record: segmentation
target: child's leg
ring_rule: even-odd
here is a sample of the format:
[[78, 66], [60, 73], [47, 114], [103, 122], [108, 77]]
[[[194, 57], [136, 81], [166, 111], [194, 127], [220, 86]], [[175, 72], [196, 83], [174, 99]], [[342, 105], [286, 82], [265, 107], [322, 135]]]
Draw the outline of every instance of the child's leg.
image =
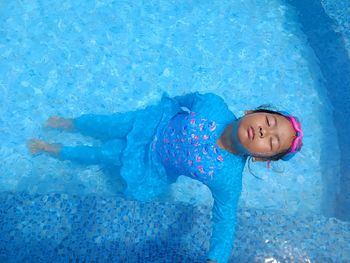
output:
[[116, 114], [107, 115], [85, 114], [79, 117], [72, 119], [68, 119], [55, 116], [50, 117], [47, 122], [45, 126], [53, 128], [60, 128], [64, 129], [68, 131], [77, 131], [85, 135], [94, 137], [100, 139], [105, 140], [109, 140], [119, 138], [124, 138], [132, 128], [137, 111], [130, 111], [132, 112], [114, 113]]
[[76, 147], [63, 146], [60, 144], [50, 144], [46, 142], [34, 139], [29, 142], [29, 148], [32, 154], [47, 153], [56, 158], [63, 160], [68, 160], [87, 165], [102, 164], [121, 165], [121, 153], [125, 147], [126, 143], [122, 140], [117, 140], [109, 141], [99, 147], [89, 146], [74, 146]]
[[97, 164], [106, 164], [121, 165], [121, 155], [122, 150], [126, 147], [124, 141], [120, 140], [113, 140], [115, 141], [110, 141], [106, 143], [99, 147], [89, 146], [75, 146], [73, 147], [63, 146], [59, 154], [58, 158], [62, 160], [68, 160], [76, 162], [82, 164], [90, 165]]
[[124, 138], [129, 133], [133, 126], [135, 115], [136, 112], [126, 112], [124, 113], [117, 113], [109, 115], [102, 115], [86, 114], [74, 119], [73, 118], [74, 127], [81, 133], [85, 135], [90, 136], [104, 140], [108, 140], [118, 138]]

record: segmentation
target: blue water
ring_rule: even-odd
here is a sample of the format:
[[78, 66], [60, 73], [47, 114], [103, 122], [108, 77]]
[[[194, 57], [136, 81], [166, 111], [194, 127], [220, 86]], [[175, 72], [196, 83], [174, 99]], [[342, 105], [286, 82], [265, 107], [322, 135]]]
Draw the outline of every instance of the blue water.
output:
[[[334, 142], [332, 158], [328, 161], [332, 169], [337, 169], [339, 160], [335, 129], [332, 123], [332, 109], [326, 95], [317, 59], [300, 27], [295, 8], [279, 1], [235, 1], [231, 3], [187, 2], [169, 2], [163, 1], [130, 3], [126, 1], [77, 2], [65, 1], [59, 4], [37, 1], [28, 3], [14, 2], [3, 4], [1, 13], [2, 21], [1, 42], [2, 69], [1, 86], [3, 90], [1, 138], [3, 142], [0, 153], [3, 175], [0, 179], [0, 190], [24, 190], [34, 193], [60, 192], [73, 193], [95, 193], [101, 195], [113, 195], [108, 182], [98, 167], [83, 167], [57, 161], [44, 156], [33, 158], [27, 153], [25, 142], [32, 137], [38, 137], [51, 142], [60, 142], [68, 145], [100, 143], [90, 138], [44, 130], [41, 125], [51, 114], [72, 117], [85, 113], [107, 113], [132, 110], [157, 102], [163, 90], [174, 96], [191, 91], [214, 92], [224, 97], [233, 112], [239, 117], [246, 110], [268, 103], [299, 116], [305, 131], [305, 147], [295, 160], [288, 163], [278, 162], [271, 171], [261, 164], [253, 164], [253, 172], [264, 180], [258, 180], [249, 173], [245, 173], [242, 200], [247, 206], [259, 208], [280, 209], [288, 213], [294, 213], [308, 211], [322, 214], [322, 199], [329, 200], [333, 195], [322, 197], [324, 187], [320, 165], [323, 137], [325, 133]], [[322, 125], [321, 113], [328, 122], [326, 131]], [[174, 198], [190, 199], [181, 195]]]
[[[346, 171], [343, 143], [344, 135], [339, 134], [339, 119], [334, 118], [334, 113], [342, 101], [329, 96], [329, 79], [332, 74], [325, 75], [327, 63], [316, 49], [303, 20], [303, 9], [300, 1], [265, 0], [231, 1], [67, 1], [54, 2], [33, 0], [29, 1], [2, 1], [0, 6], [0, 156], [2, 163], [0, 170], [0, 191], [26, 192], [32, 194], [59, 193], [85, 195], [89, 194], [109, 198], [120, 195], [117, 183], [103, 173], [98, 166], [85, 167], [66, 162], [61, 162], [46, 156], [30, 157], [25, 145], [29, 138], [36, 137], [52, 142], [60, 142], [68, 145], [99, 144], [96, 140], [78, 135], [45, 130], [42, 125], [50, 115], [73, 117], [85, 113], [107, 113], [133, 110], [157, 103], [163, 91], [175, 96], [190, 91], [214, 92], [222, 96], [236, 115], [240, 116], [247, 110], [269, 102], [282, 110], [287, 110], [300, 118], [305, 133], [303, 150], [290, 162], [275, 162], [269, 170], [265, 164], [252, 163], [252, 172], [264, 180], [258, 180], [245, 169], [240, 207], [268, 211], [278, 211], [286, 215], [297, 215], [308, 214], [331, 216], [336, 215], [337, 199], [347, 206], [341, 173]], [[209, 190], [203, 185], [188, 178], [181, 177], [172, 187], [172, 200], [196, 205], [211, 204], [212, 200]], [[344, 208], [338, 218], [347, 218]], [[349, 51], [346, 41], [343, 49]]]

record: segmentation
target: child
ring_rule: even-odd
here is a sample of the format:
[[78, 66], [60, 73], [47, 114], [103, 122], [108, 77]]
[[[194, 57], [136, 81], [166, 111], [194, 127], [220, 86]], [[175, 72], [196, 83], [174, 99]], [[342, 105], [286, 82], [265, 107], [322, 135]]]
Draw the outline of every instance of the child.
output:
[[[261, 109], [246, 112], [245, 116], [237, 119], [228, 107], [222, 98], [212, 93], [202, 94], [195, 92], [187, 95], [171, 98], [165, 93], [157, 105], [148, 107], [142, 110], [108, 115], [86, 115], [73, 119], [67, 119], [59, 117], [50, 117], [45, 126], [53, 128], [60, 128], [69, 131], [78, 131], [85, 135], [97, 137], [105, 142], [102, 146], [98, 147], [81, 146], [77, 147], [68, 147], [57, 144], [51, 144], [36, 139], [30, 140], [29, 147], [32, 154], [47, 153], [62, 160], [72, 160], [85, 164], [111, 164], [119, 167], [120, 174], [127, 183], [126, 195], [130, 195], [139, 200], [149, 200], [158, 194], [153, 186], [147, 183], [149, 178], [161, 178], [165, 173], [168, 183], [175, 181], [178, 175], [185, 175], [198, 180], [207, 185], [211, 191], [214, 199], [213, 214], [213, 229], [208, 257], [208, 262], [227, 262], [232, 250], [234, 239], [236, 219], [236, 209], [242, 187], [242, 173], [247, 157], [251, 157], [258, 161], [265, 161], [282, 159], [287, 161], [301, 148], [303, 134], [299, 123], [296, 118], [284, 113]], [[146, 182], [148, 192], [141, 187]]]

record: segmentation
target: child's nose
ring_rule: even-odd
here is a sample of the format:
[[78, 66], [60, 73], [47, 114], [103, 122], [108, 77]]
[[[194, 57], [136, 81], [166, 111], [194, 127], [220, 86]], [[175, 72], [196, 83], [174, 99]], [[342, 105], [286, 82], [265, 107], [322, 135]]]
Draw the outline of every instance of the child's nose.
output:
[[263, 126], [259, 126], [259, 129], [260, 137], [263, 138], [269, 135], [272, 131], [270, 129], [262, 127]]
[[261, 139], [262, 138], [266, 135], [266, 130], [264, 129], [260, 126], [259, 127], [259, 131]]

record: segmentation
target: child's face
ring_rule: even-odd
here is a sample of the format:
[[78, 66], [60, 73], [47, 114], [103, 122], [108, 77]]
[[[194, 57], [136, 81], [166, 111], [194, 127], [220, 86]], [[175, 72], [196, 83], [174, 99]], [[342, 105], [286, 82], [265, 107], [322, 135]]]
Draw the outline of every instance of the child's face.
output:
[[238, 137], [241, 143], [250, 153], [260, 155], [266, 155], [271, 156], [289, 149], [296, 134], [289, 120], [283, 116], [277, 114], [265, 113], [260, 112], [258, 113], [247, 113], [241, 120], [238, 129]]

